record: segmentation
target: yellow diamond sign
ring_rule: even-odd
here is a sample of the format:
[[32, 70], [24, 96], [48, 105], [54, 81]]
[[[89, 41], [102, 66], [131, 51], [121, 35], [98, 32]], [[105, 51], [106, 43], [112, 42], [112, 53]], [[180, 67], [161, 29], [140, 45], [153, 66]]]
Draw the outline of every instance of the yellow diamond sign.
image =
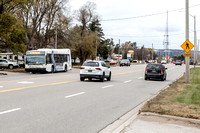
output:
[[181, 46], [185, 51], [186, 52], [188, 53], [194, 46], [189, 40], [186, 40]]

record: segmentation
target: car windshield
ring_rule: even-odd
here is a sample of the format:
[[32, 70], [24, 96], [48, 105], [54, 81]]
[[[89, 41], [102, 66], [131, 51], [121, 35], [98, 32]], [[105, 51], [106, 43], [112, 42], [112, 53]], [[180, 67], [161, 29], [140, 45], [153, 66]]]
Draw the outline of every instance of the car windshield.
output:
[[175, 61], [178, 62], [182, 62], [179, 60]]
[[99, 63], [97, 62], [86, 62], [82, 65], [84, 66], [97, 67], [99, 66]]
[[30, 55], [26, 56], [26, 64], [45, 64], [45, 56], [43, 55]]

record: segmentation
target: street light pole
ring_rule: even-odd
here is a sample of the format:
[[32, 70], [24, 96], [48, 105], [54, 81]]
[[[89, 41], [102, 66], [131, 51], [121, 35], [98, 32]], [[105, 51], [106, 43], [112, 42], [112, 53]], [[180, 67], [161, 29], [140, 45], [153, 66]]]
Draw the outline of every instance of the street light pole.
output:
[[[186, 10], [185, 15], [186, 25], [185, 29], [185, 33], [186, 37], [185, 35], [186, 40], [189, 40], [189, 0], [184, 1], [186, 2], [185, 5]], [[185, 72], [186, 70], [185, 75], [185, 82], [188, 83], [190, 82], [190, 76], [189, 61], [190, 60], [189, 56], [185, 56], [186, 65], [186, 69]]]

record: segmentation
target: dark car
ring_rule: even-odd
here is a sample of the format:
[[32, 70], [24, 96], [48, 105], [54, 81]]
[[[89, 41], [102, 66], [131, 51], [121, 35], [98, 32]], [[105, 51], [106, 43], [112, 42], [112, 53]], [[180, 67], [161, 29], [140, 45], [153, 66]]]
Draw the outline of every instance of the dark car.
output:
[[166, 69], [168, 68], [165, 68], [165, 66], [161, 64], [151, 64], [151, 63], [147, 65], [145, 71], [145, 80], [153, 78], [160, 79], [163, 81], [166, 80], [166, 75], [167, 77]]
[[126, 59], [124, 59], [120, 61], [120, 67], [123, 66], [130, 66], [130, 61]]
[[182, 64], [181, 60], [176, 60], [175, 65], [182, 65]]

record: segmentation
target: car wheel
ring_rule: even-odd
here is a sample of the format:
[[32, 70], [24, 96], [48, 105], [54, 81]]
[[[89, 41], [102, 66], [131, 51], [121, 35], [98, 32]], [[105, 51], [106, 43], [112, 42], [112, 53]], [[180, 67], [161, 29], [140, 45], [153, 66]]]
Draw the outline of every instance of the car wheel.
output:
[[161, 81], [164, 81], [165, 79], [164, 75], [161, 79]]
[[102, 82], [104, 82], [105, 74], [106, 73], [103, 73], [102, 78], [99, 80]]
[[36, 74], [35, 70], [33, 73], [32, 71], [32, 74]]
[[9, 65], [9, 67], [8, 65], [9, 69], [13, 69], [13, 65]]
[[84, 81], [84, 78], [82, 77], [80, 77], [80, 81]]
[[111, 79], [111, 73], [110, 71], [109, 78], [108, 76], [107, 81], [110, 81]]
[[145, 81], [146, 80], [149, 78], [145, 77]]

